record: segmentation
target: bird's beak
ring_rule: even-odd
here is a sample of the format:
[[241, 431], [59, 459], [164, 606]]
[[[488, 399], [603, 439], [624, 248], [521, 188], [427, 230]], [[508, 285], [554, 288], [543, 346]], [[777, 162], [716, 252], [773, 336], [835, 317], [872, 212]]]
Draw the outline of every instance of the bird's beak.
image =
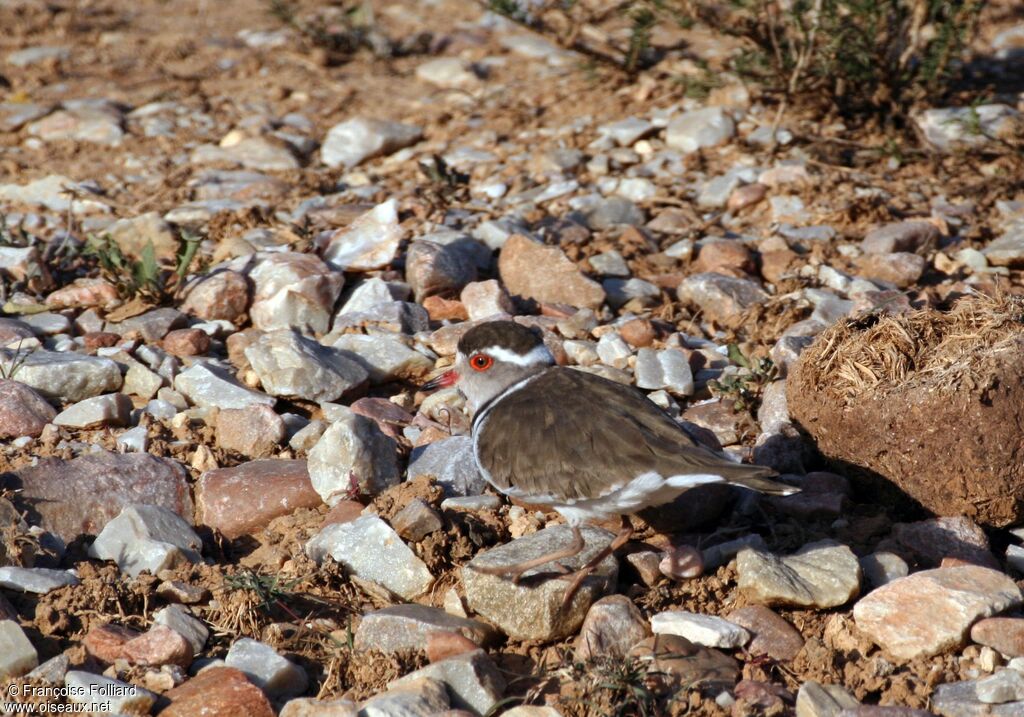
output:
[[451, 369], [424, 383], [420, 388], [421, 391], [432, 391], [441, 388], [455, 385], [458, 379], [458, 374], [455, 369]]

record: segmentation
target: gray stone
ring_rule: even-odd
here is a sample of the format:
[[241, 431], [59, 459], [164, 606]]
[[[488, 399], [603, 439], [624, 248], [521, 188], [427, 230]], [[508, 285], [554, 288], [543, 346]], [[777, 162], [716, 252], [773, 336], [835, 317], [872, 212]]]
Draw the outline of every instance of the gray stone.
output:
[[980, 702], [987, 704], [1002, 704], [1015, 701], [1024, 701], [1024, 674], [1012, 669], [1004, 669], [992, 675], [978, 680], [975, 684], [975, 691]]
[[396, 282], [389, 282], [377, 277], [370, 277], [362, 280], [345, 296], [337, 315], [370, 311], [377, 305], [394, 301], [405, 301], [410, 293], [409, 287], [404, 284]]
[[158, 610], [153, 614], [154, 623], [158, 625], [164, 625], [181, 635], [190, 644], [194, 655], [199, 655], [204, 648], [209, 635], [209, 631], [203, 622], [192, 616], [184, 606], [173, 604]]
[[963, 681], [938, 685], [931, 697], [930, 705], [933, 710], [944, 717], [1021, 717], [1024, 713], [1024, 702], [1020, 701], [994, 705], [982, 702], [978, 697], [977, 690], [978, 681]]
[[495, 279], [485, 281], [468, 283], [463, 289], [460, 295], [460, 299], [466, 309], [471, 322], [514, 313], [514, 306], [508, 294]]
[[363, 214], [346, 227], [334, 231], [325, 240], [322, 253], [325, 261], [331, 266], [341, 271], [366, 271], [388, 267], [395, 258], [403, 232], [398, 221], [396, 199], [389, 199]]
[[654, 131], [655, 127], [650, 121], [633, 117], [624, 119], [597, 127], [597, 131], [600, 137], [607, 137], [620, 146], [626, 147], [631, 146], [638, 140]]
[[594, 272], [603, 276], [614, 277], [626, 277], [630, 276], [630, 270], [621, 254], [615, 250], [610, 250], [590, 257], [588, 261]]
[[602, 282], [602, 286], [606, 293], [609, 306], [617, 309], [630, 303], [630, 308], [636, 306], [647, 307], [657, 303], [661, 295], [661, 289], [654, 284], [645, 280], [633, 277], [635, 278], [623, 279], [611, 278]]
[[158, 374], [152, 371], [143, 364], [134, 360], [128, 364], [128, 369], [125, 374], [122, 389], [124, 393], [146, 399], [152, 399], [160, 389], [164, 387], [165, 379]]
[[71, 352], [61, 353], [39, 350], [26, 353], [0, 349], [0, 366], [5, 374], [34, 389], [45, 398], [63, 402], [75, 402], [105, 393], [118, 391], [122, 384], [121, 372], [115, 362], [106, 358], [87, 356]]
[[588, 611], [575, 642], [575, 655], [577, 660], [586, 661], [595, 658], [606, 657], [623, 658], [633, 646], [651, 634], [650, 627], [632, 600], [622, 595], [609, 595], [595, 602]]
[[[54, 212], [72, 212], [76, 214], [84, 214], [110, 211], [108, 206], [99, 201], [87, 198], [92, 194], [85, 187], [63, 175], [49, 175], [23, 185], [13, 184], [0, 185], [0, 200], [31, 205], [40, 205]], [[72, 204], [71, 192], [75, 192], [75, 198]]]
[[213, 364], [197, 363], [177, 376], [174, 381], [174, 388], [182, 394], [193, 404], [200, 407], [233, 408], [237, 409], [260, 405], [272, 406], [277, 402], [274, 397], [247, 388], [240, 383], [224, 369]]
[[69, 48], [62, 46], [32, 46], [12, 52], [7, 55], [6, 61], [13, 66], [21, 68], [36, 64], [52, 61], [63, 61], [68, 59], [71, 53]]
[[889, 254], [895, 252], [903, 252], [928, 251], [935, 247], [941, 235], [936, 225], [928, 221], [912, 220], [887, 224], [871, 231], [866, 235], [861, 243], [861, 248], [864, 252], [876, 254]]
[[677, 290], [679, 301], [695, 305], [702, 310], [704, 318], [721, 322], [737, 321], [744, 310], [749, 307], [767, 300], [768, 296], [760, 286], [752, 280], [733, 277], [716, 273], [700, 273], [689, 276], [681, 282]]
[[244, 137], [236, 142], [225, 145], [202, 144], [195, 148], [190, 155], [190, 160], [193, 165], [216, 164], [231, 164], [258, 171], [287, 171], [297, 169], [302, 165], [285, 142], [280, 141], [276, 142], [267, 137]]
[[308, 424], [293, 435], [288, 442], [288, 446], [294, 451], [304, 454], [309, 452], [314, 447], [328, 427], [328, 423], [321, 420], [313, 420]]
[[429, 330], [429, 316], [425, 308], [415, 303], [398, 301], [377, 304], [365, 312], [355, 312], [336, 315], [331, 334], [323, 338], [323, 342], [328, 344], [342, 334], [355, 330], [368, 333], [394, 333], [410, 335]]
[[[571, 530], [565, 525], [549, 527], [479, 554], [462, 568], [462, 578], [469, 607], [514, 639], [547, 641], [567, 636], [578, 629], [592, 603], [615, 582], [619, 567], [614, 556], [607, 556], [581, 585], [568, 606], [562, 610], [562, 601], [569, 582], [551, 574], [553, 566], [545, 565], [526, 572], [518, 585], [506, 578], [478, 572], [473, 567], [511, 565], [539, 557], [572, 542]], [[578, 569], [609, 544], [613, 536], [608, 531], [584, 525], [581, 529], [586, 545], [578, 555], [560, 561], [561, 565], [570, 570]]]
[[25, 593], [44, 594], [64, 586], [80, 584], [78, 578], [70, 571], [41, 568], [27, 568], [11, 566], [0, 567], [0, 587]]
[[62, 684], [66, 674], [70, 665], [70, 658], [64, 654], [60, 654], [42, 663], [26, 675], [29, 680], [40, 680], [50, 684]]
[[305, 671], [299, 666], [278, 654], [273, 648], [266, 644], [249, 638], [241, 638], [234, 643], [229, 650], [225, 659], [225, 664], [243, 672], [250, 681], [264, 691], [268, 697], [275, 698], [297, 695], [304, 692], [308, 684], [308, 678]]
[[628, 367], [629, 360], [632, 356], [632, 350], [617, 332], [609, 332], [601, 335], [596, 346], [596, 352], [602, 364], [618, 369], [624, 369]]
[[637, 353], [637, 359], [634, 369], [637, 387], [646, 390], [654, 390], [663, 389], [677, 396], [687, 396], [694, 394], [694, 380], [688, 358], [683, 352], [676, 349], [659, 350], [648, 348], [641, 348]]
[[91, 397], [73, 404], [54, 417], [52, 422], [56, 425], [73, 428], [85, 429], [103, 426], [127, 426], [130, 420], [133, 405], [128, 396], [122, 393], [116, 393]]
[[411, 600], [421, 595], [429, 589], [434, 579], [427, 567], [405, 544], [394, 530], [376, 515], [365, 515], [347, 523], [327, 525], [307, 543], [306, 552], [314, 560], [319, 563], [329, 556], [342, 565], [355, 577], [376, 583], [406, 600]]
[[122, 112], [112, 103], [104, 100], [94, 101], [85, 100], [73, 107], [71, 102], [64, 102], [65, 108], [52, 113], [30, 124], [25, 128], [28, 133], [48, 142], [52, 141], [73, 140], [115, 146], [120, 144], [124, 136]]
[[384, 335], [341, 334], [335, 338], [332, 334], [323, 340], [349, 360], [359, 365], [368, 375], [371, 382], [377, 384], [400, 380], [419, 382], [434, 370], [434, 361], [422, 353], [411, 348], [401, 338]]
[[0, 107], [0, 131], [7, 132], [15, 132], [25, 125], [46, 115], [53, 109], [51, 105], [47, 105], [27, 102], [1, 102]]
[[792, 555], [781, 557], [753, 548], [746, 548], [737, 555], [737, 585], [752, 602], [770, 605], [828, 608], [843, 605], [859, 593], [861, 570], [857, 558], [847, 546], [825, 540], [806, 545]]
[[473, 448], [473, 442], [471, 436], [453, 436], [420, 447], [414, 448], [410, 456], [408, 471], [408, 481], [424, 475], [433, 476], [448, 496], [456, 496], [479, 495], [486, 487], [486, 481], [477, 469]]
[[880, 551], [861, 557], [859, 560], [863, 574], [869, 586], [873, 588], [887, 584], [899, 578], [906, 577], [909, 573], [909, 567], [903, 559], [894, 553], [884, 551]]
[[667, 126], [665, 142], [668, 147], [687, 153], [691, 153], [703, 148], [716, 146], [729, 140], [735, 135], [736, 127], [732, 117], [720, 107], [708, 107], [686, 112], [673, 118]]
[[314, 402], [333, 401], [365, 385], [369, 375], [361, 364], [339, 351], [324, 346], [288, 328], [265, 333], [244, 349], [244, 353], [266, 392], [273, 396], [301, 399]]
[[418, 542], [431, 533], [443, 528], [443, 521], [440, 515], [429, 504], [418, 498], [414, 498], [400, 511], [391, 520], [392, 526], [403, 538], [412, 542]]
[[89, 555], [95, 558], [114, 561], [121, 570], [135, 578], [145, 570], [153, 575], [184, 561], [199, 562], [202, 542], [186, 521], [174, 512], [162, 506], [135, 504], [126, 506], [117, 517], [107, 523], [89, 549]]
[[456, 633], [484, 648], [496, 637], [493, 629], [481, 622], [451, 615], [438, 608], [412, 604], [390, 606], [364, 615], [355, 633], [354, 644], [356, 650], [376, 650], [391, 652], [412, 650], [425, 651], [431, 635], [438, 632]]
[[18, 623], [13, 620], [1, 620], [0, 625], [0, 680], [6, 681], [12, 678], [21, 677], [38, 666], [38, 654]]
[[643, 224], [645, 220], [643, 211], [633, 202], [625, 197], [617, 196], [612, 196], [600, 200], [583, 212], [589, 228], [596, 230], [603, 230], [623, 225], [638, 226]]
[[476, 263], [471, 249], [467, 250], [465, 245], [480, 246], [476, 241], [466, 238], [447, 245], [421, 239], [413, 242], [407, 250], [405, 270], [406, 280], [412, 288], [417, 302], [421, 302], [429, 296], [458, 294], [464, 286], [477, 278]]
[[[440, 681], [426, 677], [402, 683], [363, 702], [357, 717], [434, 717], [446, 712], [451, 705], [447, 687]], [[341, 717], [332, 713], [328, 715], [318, 715], [318, 717]], [[281, 717], [288, 717], [282, 712]]]
[[353, 167], [368, 159], [391, 153], [420, 141], [423, 134], [420, 127], [403, 123], [356, 117], [335, 125], [328, 131], [321, 148], [321, 161], [330, 168], [342, 167], [347, 169]]
[[468, 65], [458, 58], [454, 57], [440, 57], [425, 62], [417, 66], [415, 73], [418, 78], [442, 88], [452, 89], [473, 87], [480, 81]]
[[680, 610], [673, 610], [655, 614], [651, 618], [651, 629], [654, 634], [669, 634], [683, 637], [696, 644], [717, 648], [734, 649], [742, 647], [750, 641], [751, 635], [746, 629], [717, 616], [698, 614]]
[[1018, 226], [1009, 230], [1001, 236], [991, 242], [983, 249], [982, 253], [989, 264], [996, 266], [1018, 267], [1024, 262], [1024, 226]]
[[122, 219], [115, 222], [105, 231], [124, 253], [130, 256], [139, 257], [147, 245], [152, 244], [157, 258], [173, 258], [178, 251], [179, 241], [171, 226], [155, 211]]
[[143, 688], [103, 676], [82, 671], [73, 670], [66, 673], [63, 684], [69, 689], [69, 698], [71, 702], [87, 706], [87, 711], [98, 714], [116, 714], [120, 713], [149, 714], [157, 698], [156, 694]]
[[501, 505], [501, 499], [495, 495], [486, 495], [464, 496], [459, 496], [444, 499], [441, 503], [441, 509], [446, 510], [475, 512], [493, 510], [497, 510]]
[[842, 685], [824, 684], [809, 680], [802, 685], [797, 695], [796, 706], [796, 717], [839, 717], [841, 710], [859, 707], [859, 703]]
[[1020, 131], [1021, 115], [1016, 109], [1004, 104], [986, 104], [973, 107], [955, 107], [928, 109], [913, 118], [926, 141], [941, 151], [950, 152], [960, 149], [977, 149], [1001, 139], [1012, 140]]
[[397, 460], [397, 445], [393, 439], [383, 433], [372, 419], [356, 414], [343, 406], [339, 413], [308, 454], [308, 468], [313, 487], [326, 503], [333, 505], [353, 492], [372, 496], [399, 482], [401, 478]]
[[389, 683], [389, 688], [393, 689], [423, 678], [435, 679], [445, 684], [449, 692], [452, 707], [467, 710], [476, 715], [482, 715], [489, 712], [503, 695], [506, 684], [500, 672], [489, 656], [481, 649], [439, 661]]

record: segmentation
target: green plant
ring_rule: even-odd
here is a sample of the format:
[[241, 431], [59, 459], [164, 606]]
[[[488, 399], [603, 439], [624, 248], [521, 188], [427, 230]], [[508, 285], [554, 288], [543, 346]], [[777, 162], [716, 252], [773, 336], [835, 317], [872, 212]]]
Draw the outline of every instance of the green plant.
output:
[[8, 380], [14, 380], [17, 374], [25, 363], [30, 355], [37, 349], [36, 345], [24, 350], [20, 339], [16, 347], [8, 362], [6, 351], [0, 352], [0, 378]]
[[601, 714], [610, 717], [657, 717], [667, 713], [658, 694], [649, 686], [650, 673], [646, 664], [637, 658], [614, 658], [606, 656], [600, 656], [586, 663], [571, 660], [566, 657], [559, 672], [564, 680], [572, 683], [575, 689], [568, 695], [562, 697], [562, 702], [574, 714], [573, 708], [582, 708], [584, 714]]
[[724, 375], [721, 379], [709, 381], [708, 386], [713, 395], [732, 401], [736, 411], [754, 413], [759, 405], [765, 387], [777, 377], [777, 369], [771, 359], [766, 357], [752, 360], [744, 356], [737, 344], [729, 344], [728, 353], [729, 359], [741, 369], [737, 372]]
[[158, 304], [173, 297], [183, 284], [197, 253], [202, 238], [185, 232], [172, 270], [165, 270], [157, 259], [153, 242], [148, 242], [142, 249], [138, 259], [130, 259], [109, 235], [90, 236], [86, 245], [85, 255], [96, 260], [101, 276], [116, 287], [122, 299], [137, 299], [147, 303]]
[[223, 577], [225, 585], [229, 590], [242, 590], [251, 592], [264, 612], [268, 612], [275, 607], [283, 607], [286, 602], [294, 597], [292, 590], [300, 581], [299, 579], [283, 580], [278, 576], [262, 574], [250, 569], [245, 569], [241, 572]]

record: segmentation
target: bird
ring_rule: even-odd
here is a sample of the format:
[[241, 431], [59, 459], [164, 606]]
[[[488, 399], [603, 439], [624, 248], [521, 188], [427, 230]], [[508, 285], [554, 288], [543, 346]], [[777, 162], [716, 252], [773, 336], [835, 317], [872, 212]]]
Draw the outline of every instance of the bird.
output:
[[678, 422], [636, 388], [569, 367], [557, 365], [540, 332], [510, 320], [492, 320], [468, 329], [458, 343], [454, 366], [421, 386], [426, 391], [454, 385], [464, 396], [472, 416], [472, 448], [477, 470], [499, 492], [522, 503], [551, 506], [573, 530], [571, 544], [531, 560], [508, 566], [480, 566], [473, 569], [518, 581], [526, 571], [575, 556], [586, 547], [579, 527], [585, 523], [619, 517], [622, 526], [613, 540], [577, 571], [563, 576], [572, 580], [562, 601], [567, 605], [584, 579], [609, 555], [627, 543], [634, 531], [629, 515], [669, 502], [694, 486], [719, 483], [736, 485], [773, 495], [789, 495], [798, 489], [770, 479], [777, 474], [768, 467], [736, 463], [696, 443]]

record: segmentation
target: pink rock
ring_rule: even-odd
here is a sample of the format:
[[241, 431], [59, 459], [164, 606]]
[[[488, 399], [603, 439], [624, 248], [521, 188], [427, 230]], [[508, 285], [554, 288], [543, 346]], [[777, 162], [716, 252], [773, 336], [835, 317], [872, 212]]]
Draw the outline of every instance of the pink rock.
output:
[[706, 241], [701, 247], [694, 265], [695, 270], [701, 272], [714, 272], [736, 276], [742, 276], [755, 270], [752, 252], [739, 240], [724, 239], [715, 241]]
[[993, 617], [983, 619], [974, 624], [970, 632], [970, 637], [973, 642], [990, 647], [1005, 655], [1016, 657], [1024, 656], [1024, 618], [1014, 617]]
[[478, 644], [458, 632], [450, 631], [438, 631], [428, 635], [426, 649], [428, 659], [432, 664], [461, 654], [472, 652], [480, 648]]
[[474, 320], [483, 319], [495, 316], [512, 314], [514, 310], [513, 303], [507, 293], [495, 279], [484, 281], [468, 283], [462, 290], [460, 298], [468, 313], [469, 319]]
[[4, 439], [25, 436], [39, 436], [46, 424], [53, 420], [57, 410], [31, 388], [14, 380], [0, 379], [0, 438]]
[[171, 704], [159, 713], [164, 717], [195, 717], [200, 714], [215, 717], [274, 717], [275, 713], [262, 690], [252, 684], [240, 670], [228, 667], [215, 667], [204, 670], [183, 684], [168, 691], [163, 695]]
[[577, 267], [559, 248], [546, 246], [521, 235], [513, 235], [504, 244], [499, 255], [498, 268], [501, 279], [510, 293], [548, 304], [567, 304], [578, 307], [596, 308], [602, 306], [606, 295], [600, 284], [584, 276]]
[[124, 657], [131, 663], [146, 666], [158, 666], [168, 664], [172, 664], [187, 668], [191, 663], [194, 656], [192, 646], [181, 634], [164, 625], [154, 625], [149, 631], [124, 643], [123, 650]]
[[175, 356], [196, 356], [205, 354], [210, 348], [211, 340], [210, 335], [199, 329], [178, 329], [170, 332], [163, 338], [162, 343], [164, 349]]
[[225, 269], [221, 269], [204, 276], [192, 284], [181, 307], [182, 312], [207, 320], [224, 320], [236, 322], [243, 317], [249, 307], [250, 293], [249, 282], [243, 274]]
[[324, 517], [322, 526], [336, 523], [340, 524], [350, 522], [360, 517], [365, 506], [357, 501], [351, 500], [341, 500], [333, 506]]
[[304, 460], [259, 460], [241, 464], [236, 467], [212, 470], [203, 475], [196, 486], [197, 521], [221, 531], [230, 539], [255, 532], [280, 515], [289, 514], [300, 508], [312, 508], [321, 504], [321, 498], [312, 487]]
[[764, 185], [759, 183], [755, 183], [736, 188], [731, 194], [727, 202], [727, 208], [732, 211], [737, 211], [746, 207], [756, 204], [764, 199], [768, 188]]
[[217, 445], [223, 449], [236, 452], [251, 458], [270, 458], [286, 437], [286, 428], [282, 418], [271, 408], [265, 404], [236, 409], [222, 409], [218, 414], [215, 433]]
[[857, 261], [858, 273], [865, 278], [874, 279], [890, 282], [900, 288], [907, 288], [919, 281], [927, 266], [927, 259], [917, 254], [902, 252], [895, 252], [888, 254], [864, 254]]
[[701, 552], [694, 547], [684, 545], [676, 547], [671, 547], [665, 551], [659, 565], [659, 569], [662, 574], [673, 580], [679, 581], [692, 579], [698, 577], [703, 573], [704, 567]]
[[19, 339], [25, 339], [32, 338], [36, 335], [29, 326], [23, 322], [15, 319], [5, 318], [0, 318], [0, 346], [6, 346], [13, 343], [16, 346]]
[[83, 640], [83, 645], [89, 654], [99, 660], [108, 664], [124, 657], [124, 648], [126, 644], [140, 636], [139, 632], [126, 627], [110, 623], [91, 628]]
[[651, 634], [650, 626], [632, 601], [624, 595], [610, 595], [595, 602], [588, 611], [575, 643], [575, 654], [577, 659], [585, 661], [601, 656], [624, 657], [632, 647]]
[[91, 278], [77, 279], [73, 284], [61, 288], [53, 292], [47, 297], [46, 302], [53, 309], [69, 308], [84, 308], [89, 307], [108, 308], [119, 303], [120, 299], [116, 287], [102, 279]]
[[748, 630], [754, 636], [747, 649], [751, 655], [766, 655], [776, 660], [787, 661], [794, 659], [804, 645], [804, 639], [794, 627], [768, 607], [761, 605], [750, 605], [731, 612], [727, 617], [728, 620]]

